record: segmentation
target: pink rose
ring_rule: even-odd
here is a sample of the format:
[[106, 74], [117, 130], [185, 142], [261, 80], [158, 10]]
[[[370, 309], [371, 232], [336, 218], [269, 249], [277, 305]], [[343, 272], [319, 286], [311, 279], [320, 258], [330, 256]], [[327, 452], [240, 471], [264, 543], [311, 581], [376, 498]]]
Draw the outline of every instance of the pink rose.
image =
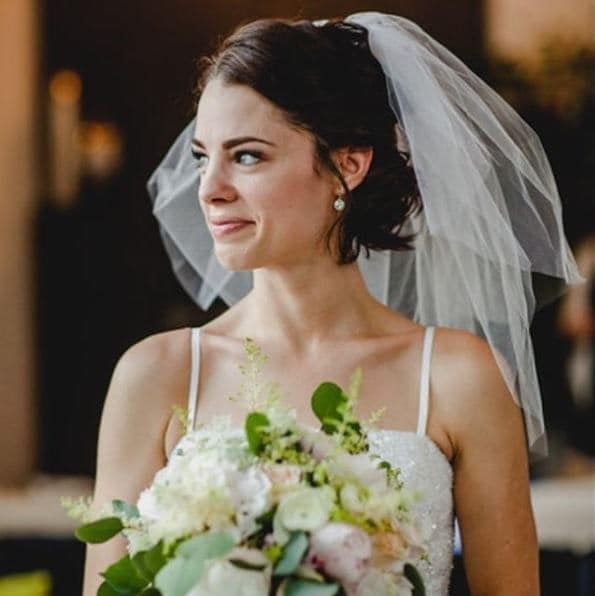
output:
[[310, 548], [306, 561], [308, 565], [339, 581], [345, 586], [356, 585], [363, 575], [367, 568], [369, 560], [372, 554], [372, 544], [370, 538], [366, 532], [359, 528], [348, 524], [331, 522], [312, 532], [310, 539]]

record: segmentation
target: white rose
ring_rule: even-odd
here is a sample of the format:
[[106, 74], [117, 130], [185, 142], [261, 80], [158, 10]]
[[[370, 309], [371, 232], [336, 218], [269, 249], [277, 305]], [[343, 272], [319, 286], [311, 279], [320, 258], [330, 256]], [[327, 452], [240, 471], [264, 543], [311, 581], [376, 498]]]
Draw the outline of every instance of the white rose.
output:
[[308, 563], [313, 567], [320, 570], [339, 581], [346, 586], [353, 585], [360, 580], [367, 568], [368, 562], [372, 554], [372, 545], [371, 540], [367, 533], [356, 526], [344, 523], [329, 523], [311, 533], [310, 539], [310, 549], [307, 556]]
[[326, 486], [318, 488], [305, 487], [284, 495], [281, 500], [275, 516], [279, 524], [287, 530], [298, 530], [311, 531], [321, 526], [328, 520], [334, 504], [334, 490]]

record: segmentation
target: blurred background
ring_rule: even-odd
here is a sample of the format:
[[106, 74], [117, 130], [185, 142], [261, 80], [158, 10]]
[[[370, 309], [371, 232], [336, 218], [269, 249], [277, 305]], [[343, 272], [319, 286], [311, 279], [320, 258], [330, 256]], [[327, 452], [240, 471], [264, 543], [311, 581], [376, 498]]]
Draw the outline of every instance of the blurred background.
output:
[[[91, 494], [99, 419], [113, 366], [126, 347], [150, 334], [167, 329], [201, 324], [225, 308], [218, 302], [208, 314], [199, 310], [177, 284], [161, 244], [145, 187], [147, 178], [183, 126], [192, 118], [192, 94], [198, 57], [212, 50], [217, 40], [243, 21], [269, 16], [323, 18], [369, 9], [396, 13], [415, 20], [497, 89], [538, 132], [549, 156], [564, 205], [566, 231], [587, 282], [536, 315], [533, 332], [551, 449], [550, 458], [532, 467], [532, 490], [541, 548], [543, 594], [595, 595], [595, 316], [595, 0], [414, 0], [369, 2], [353, 0], [261, 0], [256, 4], [233, 0], [208, 1], [70, 2], [63, 0], [0, 0], [0, 367], [0, 594], [80, 594], [84, 548], [72, 538], [73, 526], [59, 507], [60, 495]], [[457, 556], [452, 591], [457, 596], [467, 594], [461, 563]]]

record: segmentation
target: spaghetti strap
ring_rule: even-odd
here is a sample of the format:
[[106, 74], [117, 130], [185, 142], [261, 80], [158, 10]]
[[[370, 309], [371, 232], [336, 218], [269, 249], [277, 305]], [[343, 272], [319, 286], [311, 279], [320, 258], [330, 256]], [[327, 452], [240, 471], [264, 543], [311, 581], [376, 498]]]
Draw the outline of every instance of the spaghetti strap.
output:
[[200, 368], [200, 328], [196, 327], [191, 329], [191, 370], [189, 391], [188, 398], [188, 430], [193, 430], [195, 425], [196, 410], [197, 402], [198, 384]]
[[422, 436], [426, 434], [426, 429], [429, 410], [430, 371], [431, 354], [435, 327], [426, 327], [424, 334], [420, 380], [419, 411], [417, 429], [416, 434]]

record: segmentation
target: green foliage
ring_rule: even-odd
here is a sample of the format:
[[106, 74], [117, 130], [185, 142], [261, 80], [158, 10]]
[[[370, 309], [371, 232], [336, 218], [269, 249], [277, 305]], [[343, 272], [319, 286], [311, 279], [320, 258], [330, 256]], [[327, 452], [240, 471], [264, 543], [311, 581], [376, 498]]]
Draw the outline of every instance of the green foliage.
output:
[[320, 384], [314, 392], [311, 399], [312, 409], [322, 424], [321, 430], [330, 435], [334, 435], [343, 449], [352, 454], [367, 451], [368, 447], [366, 434], [354, 413], [354, 408], [361, 383], [362, 376], [361, 369], [357, 368], [352, 378], [350, 388], [351, 394], [345, 393], [336, 383], [328, 382]]
[[88, 496], [84, 496], [76, 498], [65, 496], [61, 497], [61, 505], [66, 510], [67, 514], [70, 518], [83, 523], [90, 521], [89, 518], [91, 510], [92, 501], [92, 497]]
[[241, 559], [233, 558], [229, 558], [229, 562], [235, 566], [241, 569], [251, 571], [263, 571], [267, 566], [266, 564], [262, 564], [252, 563], [245, 561]]
[[345, 523], [359, 527], [368, 533], [373, 533], [381, 529], [389, 531], [390, 527], [380, 527], [373, 521], [367, 518], [365, 514], [356, 513], [343, 508], [344, 507], [335, 507], [331, 513], [331, 520], [334, 522]]
[[154, 584], [156, 574], [164, 567], [167, 561], [163, 551], [163, 544], [160, 542], [148, 551], [142, 551], [131, 557], [127, 555], [109, 567], [101, 574], [105, 579], [98, 592], [99, 596], [109, 596], [116, 594], [127, 596], [134, 596], [141, 594], [148, 596], [160, 594]]
[[178, 420], [182, 426], [184, 430], [184, 435], [190, 430], [189, 427], [190, 423], [188, 409], [176, 404], [172, 408], [173, 413]]
[[290, 575], [296, 571], [300, 564], [308, 546], [308, 538], [304, 532], [293, 532], [288, 542], [284, 547], [282, 556], [274, 570], [274, 575], [279, 576], [285, 576]]
[[194, 563], [193, 559], [180, 558], [171, 559], [159, 572], [155, 578], [155, 587], [160, 591], [163, 596], [185, 596], [200, 579], [204, 570], [202, 565]]
[[163, 596], [184, 596], [201, 578], [204, 572], [205, 564], [208, 560], [220, 558], [227, 554], [233, 547], [235, 541], [226, 533], [208, 533], [198, 535], [179, 544], [175, 551], [175, 557], [165, 564], [159, 571], [155, 577], [155, 587], [159, 589]]
[[323, 431], [328, 434], [332, 434], [336, 427], [336, 425], [342, 421], [342, 417], [340, 413], [340, 406], [347, 401], [347, 396], [337, 384], [330, 382], [326, 382], [319, 385], [314, 392], [311, 399], [311, 406], [313, 411], [321, 423]]
[[312, 484], [316, 486], [322, 486], [328, 482], [328, 463], [323, 460], [316, 465], [312, 472], [311, 477]]
[[348, 395], [353, 408], [353, 407], [357, 401], [361, 387], [362, 382], [363, 378], [363, 372], [361, 367], [357, 367], [352, 376], [350, 380], [350, 385]]
[[155, 576], [166, 563], [167, 561], [163, 551], [163, 544], [160, 540], [154, 547], [147, 551], [138, 552], [132, 559], [133, 562], [141, 575], [146, 578], [148, 582], [153, 582]]
[[245, 423], [245, 428], [248, 444], [251, 451], [257, 456], [261, 454], [264, 448], [265, 440], [265, 432], [270, 424], [266, 415], [260, 412], [252, 412], [247, 417]]
[[400, 471], [398, 468], [394, 468], [388, 461], [382, 460], [378, 466], [381, 469], [385, 469], [387, 477], [387, 481], [392, 487], [397, 489], [401, 489], [403, 485], [400, 479]]
[[311, 567], [306, 565], [302, 565], [298, 567], [293, 575], [293, 577], [297, 579], [301, 579], [323, 583], [326, 577]]
[[80, 526], [75, 532], [76, 537], [80, 540], [84, 542], [93, 544], [105, 542], [120, 532], [124, 527], [122, 521], [117, 517], [108, 517]]
[[263, 553], [269, 560], [273, 565], [277, 563], [280, 560], [283, 553], [283, 547], [278, 544], [273, 544], [263, 547]]
[[128, 554], [109, 567], [101, 574], [109, 585], [120, 594], [133, 595], [138, 593], [149, 584], [149, 581], [143, 577]]
[[198, 557], [205, 560], [216, 558], [223, 556], [233, 548], [234, 542], [233, 538], [229, 534], [223, 533], [216, 533], [212, 533], [200, 534], [182, 542], [177, 547], [175, 552], [176, 556], [191, 557]]
[[112, 587], [110, 585], [107, 581], [104, 581], [100, 586], [97, 593], [97, 596], [119, 596], [121, 593], [117, 591]]
[[279, 389], [276, 383], [266, 382], [261, 380], [261, 372], [268, 359], [256, 342], [250, 338], [244, 338], [244, 351], [246, 355], [247, 364], [240, 364], [239, 368], [242, 375], [246, 380], [241, 385], [237, 394], [231, 396], [230, 399], [244, 404], [250, 412], [265, 408], [272, 401], [278, 401], [280, 397]]
[[413, 586], [412, 596], [425, 596], [425, 589], [423, 580], [416, 567], [408, 563], [406, 563], [404, 567], [404, 574], [407, 579]]

